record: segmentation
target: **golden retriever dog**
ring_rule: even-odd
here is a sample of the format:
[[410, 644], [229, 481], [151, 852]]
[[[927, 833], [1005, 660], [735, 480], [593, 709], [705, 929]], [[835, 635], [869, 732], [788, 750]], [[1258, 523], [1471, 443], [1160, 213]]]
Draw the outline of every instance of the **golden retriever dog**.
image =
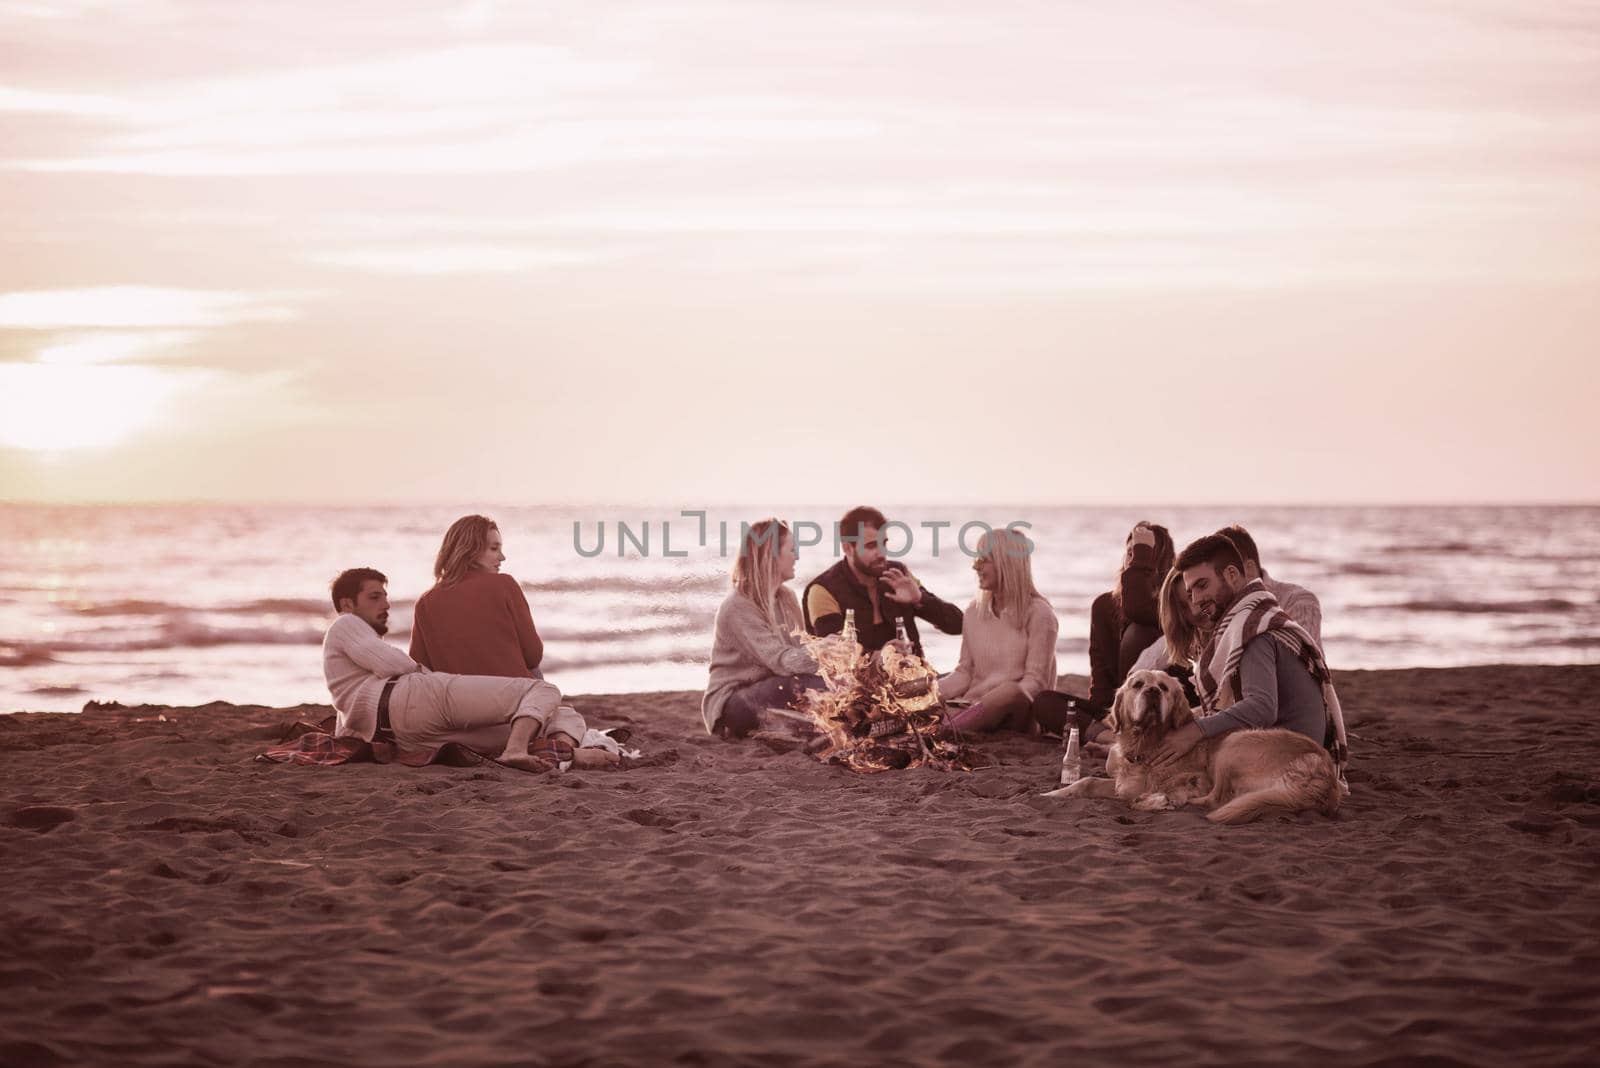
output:
[[1168, 810], [1196, 804], [1210, 809], [1207, 819], [1221, 823], [1246, 823], [1269, 811], [1317, 810], [1331, 817], [1342, 800], [1334, 765], [1326, 749], [1308, 737], [1285, 729], [1239, 730], [1215, 739], [1203, 739], [1180, 760], [1158, 769], [1148, 762], [1169, 733], [1194, 720], [1179, 681], [1162, 671], [1146, 670], [1132, 673], [1116, 694], [1106, 724], [1117, 736], [1106, 761], [1109, 778], [1085, 778], [1065, 790], [1068, 796], [1119, 798], [1142, 810]]

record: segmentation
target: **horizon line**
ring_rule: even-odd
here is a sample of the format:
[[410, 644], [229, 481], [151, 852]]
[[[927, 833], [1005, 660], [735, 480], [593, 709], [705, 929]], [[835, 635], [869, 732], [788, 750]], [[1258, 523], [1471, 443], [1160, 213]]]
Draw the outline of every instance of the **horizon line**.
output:
[[[1372, 499], [1271, 501], [1243, 499], [1216, 502], [1138, 501], [994, 501], [976, 500], [937, 502], [882, 501], [872, 506], [902, 511], [947, 508], [990, 509], [1012, 508], [1114, 510], [1141, 508], [1180, 509], [1255, 508], [1317, 509], [1322, 508], [1473, 508], [1512, 507], [1541, 508], [1600, 508], [1599, 497], [1588, 499], [1524, 498], [1439, 500]], [[255, 500], [217, 497], [171, 498], [141, 498], [124, 500], [9, 498], [0, 496], [0, 507], [67, 508], [244, 507], [358, 510], [409, 508], [485, 508], [481, 500], [377, 500], [345, 501], [281, 498]], [[488, 507], [560, 510], [621, 508], [670, 510], [672, 515], [642, 517], [674, 519], [685, 509], [681, 502], [673, 503], [656, 500], [601, 500], [566, 502], [498, 502]], [[688, 510], [726, 511], [766, 507], [768, 502], [704, 502]], [[792, 512], [840, 510], [840, 504], [811, 502], [787, 506]]]

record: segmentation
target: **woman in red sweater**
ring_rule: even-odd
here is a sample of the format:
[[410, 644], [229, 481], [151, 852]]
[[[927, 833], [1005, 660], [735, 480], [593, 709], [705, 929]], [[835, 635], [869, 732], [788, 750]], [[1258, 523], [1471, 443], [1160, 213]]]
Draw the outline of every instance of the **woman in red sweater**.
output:
[[481, 515], [469, 515], [456, 520], [446, 532], [434, 565], [436, 584], [420, 597], [416, 605], [409, 652], [413, 660], [433, 670], [455, 674], [542, 678], [539, 667], [544, 649], [519, 582], [499, 569], [505, 558], [500, 531], [493, 521]]

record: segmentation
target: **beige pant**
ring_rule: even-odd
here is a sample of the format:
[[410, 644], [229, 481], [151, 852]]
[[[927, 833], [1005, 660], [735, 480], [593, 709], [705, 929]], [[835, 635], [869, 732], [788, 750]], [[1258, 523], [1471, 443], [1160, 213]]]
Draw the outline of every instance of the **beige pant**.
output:
[[573, 708], [561, 704], [560, 691], [552, 684], [541, 679], [509, 678], [441, 673], [414, 673], [401, 676], [392, 693], [389, 706], [390, 720], [397, 740], [409, 746], [430, 748], [453, 742], [475, 750], [497, 754], [504, 748], [513, 719], [529, 716], [539, 724], [535, 737], [563, 732], [580, 741], [585, 733], [585, 722]]

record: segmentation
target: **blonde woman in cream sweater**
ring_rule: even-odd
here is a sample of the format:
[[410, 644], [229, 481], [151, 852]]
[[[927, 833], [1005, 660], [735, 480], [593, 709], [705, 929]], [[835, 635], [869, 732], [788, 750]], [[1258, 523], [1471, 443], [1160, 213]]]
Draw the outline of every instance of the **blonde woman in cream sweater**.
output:
[[956, 669], [940, 680], [940, 695], [947, 701], [967, 706], [953, 708], [946, 716], [942, 731], [952, 736], [1000, 729], [1029, 730], [1032, 724], [1031, 709], [1035, 696], [1055, 686], [1058, 621], [1051, 604], [1036, 591], [1031, 572], [1032, 543], [1015, 529], [994, 530], [979, 541], [974, 567], [980, 594], [964, 612], [960, 658]]
[[732, 572], [732, 588], [717, 612], [707, 687], [701, 708], [707, 732], [729, 739], [740, 738], [761, 727], [765, 709], [797, 706], [807, 691], [826, 688], [816, 661], [797, 638], [803, 625], [798, 599], [785, 585], [795, 574], [796, 548], [788, 526], [770, 517], [747, 527]]

